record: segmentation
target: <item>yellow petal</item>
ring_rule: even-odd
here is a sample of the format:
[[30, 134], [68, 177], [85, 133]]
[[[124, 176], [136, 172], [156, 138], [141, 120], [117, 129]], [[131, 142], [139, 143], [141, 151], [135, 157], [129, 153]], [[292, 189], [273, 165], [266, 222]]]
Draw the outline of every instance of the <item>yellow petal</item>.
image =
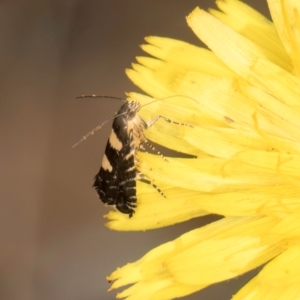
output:
[[191, 71], [192, 70], [200, 72], [204, 72], [211, 75], [217, 75], [227, 77], [232, 77], [233, 73], [222, 61], [218, 59], [214, 53], [206, 49], [197, 47], [193, 45], [174, 39], [151, 36], [144, 39], [150, 44], [142, 45], [142, 49], [149, 54], [163, 61], [171, 63], [180, 66], [181, 70]]
[[209, 213], [203, 209], [203, 205], [199, 200], [203, 196], [208, 196], [195, 191], [177, 188], [171, 188], [159, 182], [155, 181], [155, 184], [162, 190], [166, 197], [167, 198], [162, 197], [152, 186], [144, 183], [138, 182], [137, 187], [138, 192], [137, 197], [138, 198], [137, 205], [134, 216], [129, 221], [127, 216], [114, 211], [111, 212], [105, 216], [110, 220], [106, 225], [108, 227], [115, 230], [124, 231], [135, 231], [159, 228], [171, 225], [197, 217], [206, 215]]
[[127, 73], [131, 80], [153, 98], [133, 93], [128, 97], [143, 104], [139, 114], [147, 122], [159, 115], [175, 122], [167, 122], [161, 117], [145, 134], [147, 138], [176, 151], [191, 154], [193, 158], [167, 157], [167, 162], [157, 155], [142, 152], [138, 154], [139, 170], [163, 192], [164, 198], [153, 186], [137, 182], [137, 206], [135, 214], [131, 219], [117, 212], [111, 212], [107, 215], [109, 228], [119, 230], [144, 230], [162, 227], [212, 213], [223, 215], [224, 219], [185, 234], [152, 250], [139, 260], [116, 270], [107, 278], [114, 281], [111, 289], [133, 284], [117, 296], [129, 300], [170, 299], [190, 294], [209, 285], [238, 276], [260, 265], [267, 263], [262, 272], [251, 281], [236, 295], [234, 299], [298, 299], [300, 295], [299, 289], [300, 211], [300, 134], [300, 111], [299, 46], [299, 0], [268, 0], [275, 25], [242, 2], [235, 0], [216, 1], [220, 11], [211, 10], [211, 15], [197, 8], [188, 17], [188, 24], [210, 50], [202, 49], [181, 41], [153, 36], [146, 38], [147, 44], [141, 48], [153, 57], [137, 57], [137, 62]]
[[[135, 285], [121, 293], [119, 297], [129, 297], [126, 299], [138, 299], [137, 295], [146, 299], [156, 299], [161, 289], [163, 295], [165, 291], [177, 291], [181, 296], [184, 292], [189, 293], [213, 283], [234, 277], [243, 273], [273, 258], [284, 250], [280, 245], [281, 237], [271, 239], [264, 239], [264, 234], [278, 223], [278, 218], [250, 217], [239, 218], [235, 217], [221, 220], [199, 229], [194, 230], [185, 234], [173, 241], [162, 245], [152, 250], [138, 261], [118, 269], [107, 278], [115, 281], [110, 289], [113, 289], [125, 285], [135, 283]], [[160, 299], [171, 299], [169, 294], [162, 298]]]
[[260, 273], [239, 291], [233, 298], [234, 300], [243, 299], [251, 300], [254, 299], [300, 299], [300, 293], [299, 279], [300, 273], [300, 244], [298, 243], [288, 249], [266, 265]]
[[300, 5], [299, 1], [295, 0], [286, 1], [272, 0], [268, 0], [268, 4], [270, 9], [271, 15], [276, 27], [276, 29], [285, 49], [290, 57], [292, 61], [293, 67], [293, 71], [299, 78], [300, 66], [300, 60], [299, 56], [300, 50], [300, 21], [299, 17], [300, 11]]
[[241, 1], [231, 0], [224, 0], [222, 1], [217, 1], [216, 3], [221, 12], [216, 10], [209, 10], [209, 12], [223, 23], [253, 42], [265, 49], [270, 53], [274, 54], [285, 61], [291, 66], [290, 58], [287, 54], [279, 38], [276, 30], [274, 24], [261, 14], [246, 4]]
[[263, 59], [268, 60], [289, 71], [292, 67], [283, 59], [275, 55], [271, 52], [263, 48], [226, 26], [218, 20], [206, 12], [197, 8], [188, 16], [187, 20], [189, 25], [200, 39], [230, 68], [234, 70], [239, 75], [249, 80], [251, 67], [258, 58], [265, 58]]
[[235, 32], [230, 30], [220, 22], [205, 12], [199, 9], [195, 9], [188, 19], [189, 24], [200, 38], [212, 49], [217, 56], [238, 74], [256, 86], [265, 90], [277, 97], [282, 101], [295, 107], [299, 107], [299, 101], [300, 83], [299, 79], [289, 73], [290, 68], [283, 62], [265, 52], [262, 48]]

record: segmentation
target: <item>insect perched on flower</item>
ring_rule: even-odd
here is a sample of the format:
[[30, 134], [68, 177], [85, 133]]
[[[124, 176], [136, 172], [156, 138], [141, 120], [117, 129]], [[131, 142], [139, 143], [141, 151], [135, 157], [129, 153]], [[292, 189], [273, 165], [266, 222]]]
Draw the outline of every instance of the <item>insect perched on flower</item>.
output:
[[[127, 101], [121, 98], [109, 96], [100, 96], [96, 95], [86, 96], [82, 95], [80, 98], [90, 97], [95, 98], [111, 98], [126, 101], [115, 115], [98, 126], [86, 135], [77, 143], [73, 147], [77, 145], [98, 130], [109, 121], [113, 119], [112, 128], [105, 150], [100, 169], [95, 178], [93, 186], [96, 190], [102, 202], [108, 205], [115, 206], [117, 210], [132, 217], [135, 211], [137, 198], [136, 193], [136, 181], [139, 180], [151, 185], [164, 197], [164, 193], [144, 174], [139, 171], [139, 165], [138, 150], [144, 150], [147, 146], [154, 150], [156, 150], [147, 139], [144, 134], [144, 130], [149, 128], [156, 123], [160, 117], [167, 122], [182, 125], [191, 125], [178, 123], [160, 115], [156, 116], [147, 123], [138, 113], [141, 108], [141, 104], [137, 101]], [[162, 154], [161, 157], [166, 160]]]
[[193, 122], [193, 129], [185, 128], [181, 131], [170, 130], [162, 137], [157, 131], [151, 140], [159, 143], [167, 138], [172, 149], [186, 149], [185, 153], [197, 155], [196, 159], [171, 158], [169, 164], [161, 164], [155, 155], [141, 154], [141, 171], [145, 173], [153, 167], [151, 176], [163, 189], [167, 198], [160, 201], [146, 185], [138, 184], [139, 212], [130, 220], [120, 217], [114, 212], [109, 213], [107, 227], [121, 231], [142, 231], [170, 225], [208, 214], [223, 215], [222, 219], [205, 226], [190, 231], [153, 249], [136, 261], [115, 270], [107, 279], [113, 281], [111, 289], [128, 286], [116, 296], [132, 300], [172, 299], [185, 296], [211, 285], [237, 277], [262, 265], [262, 270], [233, 296], [234, 300], [251, 299], [300, 299], [300, 186], [300, 121], [300, 1], [287, 0], [283, 1], [267, 0], [273, 22], [241, 1], [233, 0], [216, 1], [218, 8], [208, 12], [197, 8], [187, 17], [188, 24], [197, 36], [207, 45], [206, 49], [173, 39], [152, 36], [146, 38], [147, 43], [141, 47], [150, 57], [139, 57], [127, 74], [136, 85], [151, 96], [157, 98], [180, 93], [197, 100], [198, 104], [193, 111], [188, 103], [178, 103], [177, 115], [188, 112], [186, 122]]

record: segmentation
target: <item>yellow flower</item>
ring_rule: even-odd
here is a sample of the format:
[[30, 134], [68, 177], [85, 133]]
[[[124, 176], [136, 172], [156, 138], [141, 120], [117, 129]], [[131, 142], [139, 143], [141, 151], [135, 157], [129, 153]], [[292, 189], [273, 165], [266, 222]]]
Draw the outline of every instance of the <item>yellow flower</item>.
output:
[[210, 14], [197, 7], [187, 18], [188, 24], [199, 38], [208, 46], [209, 50], [168, 38], [148, 37], [142, 49], [153, 57], [139, 57], [131, 70], [126, 73], [133, 82], [152, 97], [132, 93], [128, 96], [144, 104], [157, 99], [161, 99], [141, 109], [140, 114], [146, 121], [160, 114], [172, 120], [193, 125], [192, 127], [178, 125], [159, 120], [146, 134], [149, 139], [177, 151], [192, 155], [197, 158], [168, 158], [167, 163], [156, 155], [140, 153], [141, 171], [154, 181], [167, 197], [161, 197], [152, 187], [143, 183], [138, 182], [138, 206], [135, 214], [131, 219], [117, 212], [111, 212], [107, 215], [109, 228], [117, 230], [144, 230], [162, 227], [212, 213], [223, 215], [223, 219], [201, 228], [193, 230], [152, 250], [139, 260], [116, 270], [107, 279], [114, 281], [111, 289], [130, 284], [134, 284], [117, 296], [130, 300], [171, 299], [189, 294], [215, 283], [233, 278], [266, 263], [262, 271], [241, 289], [233, 298], [238, 299], [300, 299], [300, 153], [300, 9], [300, 0], [269, 0], [268, 2], [274, 24], [245, 4], [236, 0], [216, 1], [220, 10], [210, 10]]

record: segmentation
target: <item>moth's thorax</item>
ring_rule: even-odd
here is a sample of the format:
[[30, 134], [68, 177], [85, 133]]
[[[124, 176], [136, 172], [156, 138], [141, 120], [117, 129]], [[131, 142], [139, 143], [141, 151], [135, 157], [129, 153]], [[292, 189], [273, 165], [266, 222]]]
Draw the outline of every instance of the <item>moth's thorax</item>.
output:
[[131, 101], [125, 104], [128, 113], [123, 116], [126, 118], [126, 127], [127, 135], [130, 141], [131, 147], [131, 148], [135, 153], [138, 148], [139, 148], [140, 144], [144, 142], [145, 138], [143, 130], [145, 129], [147, 125], [146, 124], [144, 120], [137, 114], [140, 109], [141, 105], [139, 102], [135, 101]]

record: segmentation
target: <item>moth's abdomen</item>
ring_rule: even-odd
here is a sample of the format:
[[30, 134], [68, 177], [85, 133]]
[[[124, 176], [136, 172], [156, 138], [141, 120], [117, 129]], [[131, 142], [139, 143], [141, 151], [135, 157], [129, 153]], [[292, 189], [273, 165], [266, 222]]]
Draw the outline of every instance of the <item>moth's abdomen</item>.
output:
[[[95, 179], [93, 187], [95, 187], [101, 201], [109, 205], [114, 205], [121, 212], [125, 214], [129, 214], [130, 218], [134, 214], [134, 209], [136, 206], [136, 183], [135, 178], [130, 179], [122, 182], [122, 184], [116, 185], [116, 183], [108, 180], [103, 180], [105, 177], [100, 169], [99, 173], [95, 177]], [[131, 175], [133, 176], [133, 172]]]

